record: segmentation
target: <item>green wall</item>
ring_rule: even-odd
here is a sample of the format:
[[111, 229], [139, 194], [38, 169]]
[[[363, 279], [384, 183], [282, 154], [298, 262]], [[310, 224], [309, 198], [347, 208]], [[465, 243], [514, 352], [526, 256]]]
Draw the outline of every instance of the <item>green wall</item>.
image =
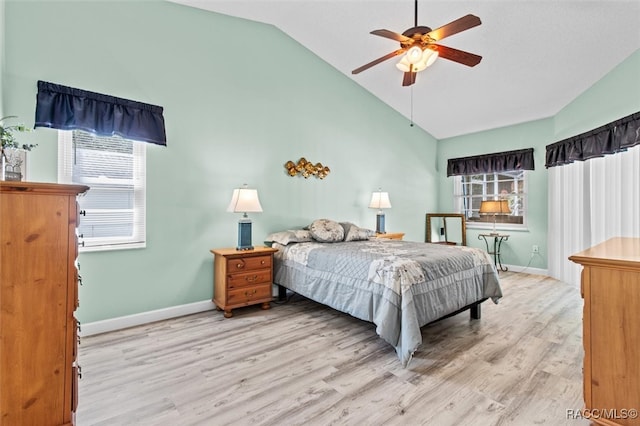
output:
[[[371, 192], [381, 187], [389, 191], [393, 208], [387, 211], [387, 230], [405, 232], [408, 240], [424, 240], [424, 213], [436, 209], [438, 185], [436, 166], [437, 141], [349, 79], [274, 27], [164, 2], [103, 2], [7, 1], [6, 6], [4, 90], [2, 96], [6, 112], [19, 116], [28, 126], [33, 123], [37, 79], [164, 106], [168, 147], [148, 145], [147, 156], [147, 249], [80, 254], [83, 283], [80, 296], [79, 320], [90, 322], [209, 299], [212, 295], [212, 247], [235, 247], [238, 215], [225, 212], [233, 189], [245, 183], [258, 189], [264, 213], [254, 215], [254, 244], [259, 244], [268, 233], [307, 224], [321, 217], [352, 221], [362, 226], [375, 228], [375, 212], [367, 208]], [[57, 181], [57, 131], [39, 128], [23, 138], [40, 146], [29, 154], [27, 174], [30, 181]], [[288, 177], [283, 165], [289, 160], [296, 161], [301, 157], [328, 165], [333, 172], [324, 180]]]
[[[440, 211], [453, 211], [453, 177], [446, 178], [447, 159], [493, 152], [533, 147], [536, 166], [536, 170], [529, 173], [528, 200], [529, 208], [528, 227], [526, 231], [506, 231], [511, 235], [508, 241], [503, 247], [503, 263], [523, 266], [529, 263], [532, 268], [547, 269], [547, 242], [552, 236], [547, 236], [547, 171], [544, 166], [546, 145], [592, 129], [640, 110], [640, 50], [638, 50], [591, 87], [552, 117], [545, 119], [442, 140], [438, 141], [438, 167], [440, 183], [438, 205]], [[468, 230], [467, 237], [468, 245], [483, 247], [484, 243], [477, 239], [478, 230]], [[531, 248], [535, 244], [540, 246], [540, 256], [531, 257]]]
[[592, 129], [636, 112], [640, 111], [640, 49], [638, 49], [621, 64], [597, 82], [588, 90], [575, 99], [553, 117], [554, 125], [555, 142]]
[[[529, 262], [531, 245], [538, 244], [542, 255], [531, 260], [531, 267], [546, 269], [547, 213], [547, 174], [544, 164], [544, 148], [548, 144], [639, 110], [640, 52], [632, 56], [554, 116], [541, 120], [438, 141], [417, 127], [410, 127], [406, 119], [274, 27], [159, 1], [134, 2], [21, 1], [0, 2], [1, 46], [0, 112], [17, 116], [31, 126], [35, 107], [36, 83], [39, 79], [164, 106], [168, 140], [168, 147], [147, 146], [147, 249], [81, 254], [79, 260], [85, 285], [81, 288], [79, 318], [85, 323], [210, 299], [212, 292], [211, 248], [235, 246], [237, 215], [225, 213], [233, 188], [245, 183], [259, 190], [264, 213], [254, 215], [254, 245], [270, 232], [303, 225], [321, 216], [375, 227], [375, 213], [367, 208], [371, 192], [380, 186], [389, 191], [393, 208], [387, 212], [387, 230], [406, 232], [406, 239], [423, 241], [425, 212], [452, 212], [452, 178], [446, 178], [446, 159], [455, 157], [531, 147], [535, 149], [536, 168], [529, 179], [529, 230], [514, 231], [504, 251], [505, 263], [524, 266]], [[29, 156], [27, 173], [30, 181], [56, 182], [57, 170], [57, 131], [40, 129], [24, 135], [24, 142], [40, 144]], [[324, 180], [287, 177], [283, 164], [303, 158], [328, 165], [333, 172]], [[481, 247], [476, 231], [468, 231], [468, 244]]]
[[[501, 249], [503, 263], [523, 266], [529, 264], [532, 268], [546, 269], [547, 207], [547, 174], [544, 165], [544, 146], [551, 142], [553, 126], [551, 120], [540, 120], [447, 139], [439, 141], [438, 156], [438, 169], [440, 173], [439, 209], [444, 212], [454, 211], [453, 190], [454, 177], [446, 177], [447, 159], [453, 158], [534, 147], [535, 170], [528, 173], [528, 183], [527, 230], [509, 230], [504, 232], [510, 235], [508, 242], [503, 244]], [[484, 242], [478, 239], [478, 234], [487, 232], [486, 228], [482, 230], [467, 228], [467, 245], [485, 248]], [[531, 258], [531, 248], [534, 244], [539, 246], [541, 255]]]

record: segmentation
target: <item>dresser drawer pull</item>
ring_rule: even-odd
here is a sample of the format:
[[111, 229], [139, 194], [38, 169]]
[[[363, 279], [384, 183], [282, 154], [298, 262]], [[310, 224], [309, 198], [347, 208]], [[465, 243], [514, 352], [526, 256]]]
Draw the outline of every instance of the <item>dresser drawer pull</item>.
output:
[[241, 269], [245, 267], [243, 266], [245, 266], [243, 262], [240, 262], [236, 264], [237, 269]]
[[252, 276], [248, 276], [244, 279], [249, 282], [253, 282], [257, 280], [258, 279], [258, 275], [254, 275]]
[[78, 379], [82, 379], [82, 369], [80, 365], [78, 365], [76, 366], [77, 370], [77, 373]]
[[78, 277], [77, 275], [79, 285], [82, 286], [83, 284], [82, 276], [78, 274]]
[[250, 291], [245, 291], [245, 296], [249, 297], [255, 295], [257, 292], [258, 291], [254, 289]]

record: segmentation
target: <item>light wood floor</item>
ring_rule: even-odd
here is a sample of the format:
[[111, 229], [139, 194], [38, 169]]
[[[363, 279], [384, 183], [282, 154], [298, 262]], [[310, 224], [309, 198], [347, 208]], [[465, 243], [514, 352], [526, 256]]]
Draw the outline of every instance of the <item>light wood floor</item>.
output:
[[264, 311], [257, 306], [234, 310], [234, 318], [224, 319], [220, 312], [212, 311], [82, 339], [79, 356], [82, 372], [77, 425], [367, 425], [588, 425], [589, 421], [569, 419], [566, 412], [582, 408], [582, 360], [581, 335], [582, 301], [577, 288], [541, 275], [502, 273], [501, 278], [504, 296], [498, 305], [485, 301], [481, 321], [470, 321], [467, 312], [423, 328], [423, 343], [406, 370], [401, 367], [393, 348], [375, 335], [375, 326], [295, 295], [285, 304], [272, 304], [272, 310]]

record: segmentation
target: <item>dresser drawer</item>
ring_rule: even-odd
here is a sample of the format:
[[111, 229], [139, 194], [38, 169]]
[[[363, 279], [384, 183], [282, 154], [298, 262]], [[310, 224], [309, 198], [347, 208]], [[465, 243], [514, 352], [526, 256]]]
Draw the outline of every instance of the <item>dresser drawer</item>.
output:
[[228, 291], [227, 302], [228, 305], [251, 304], [258, 300], [270, 300], [272, 291], [271, 285], [264, 285], [260, 285], [249, 287], [245, 287]]
[[272, 260], [272, 255], [266, 255], [264, 256], [258, 256], [239, 258], [232, 258], [227, 260], [227, 272], [232, 273], [242, 271], [255, 270], [271, 268]]
[[227, 277], [227, 287], [231, 290], [240, 287], [252, 286], [263, 283], [267, 283], [271, 284], [272, 278], [272, 273], [271, 269], [265, 269], [261, 270], [237, 273], [230, 273]]

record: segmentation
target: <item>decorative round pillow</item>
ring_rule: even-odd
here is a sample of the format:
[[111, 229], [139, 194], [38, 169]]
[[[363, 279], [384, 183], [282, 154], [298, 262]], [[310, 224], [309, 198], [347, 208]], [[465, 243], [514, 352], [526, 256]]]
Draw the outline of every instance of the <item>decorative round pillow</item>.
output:
[[338, 222], [327, 219], [320, 219], [315, 221], [309, 226], [309, 230], [313, 239], [319, 242], [339, 242], [344, 240], [344, 228]]

